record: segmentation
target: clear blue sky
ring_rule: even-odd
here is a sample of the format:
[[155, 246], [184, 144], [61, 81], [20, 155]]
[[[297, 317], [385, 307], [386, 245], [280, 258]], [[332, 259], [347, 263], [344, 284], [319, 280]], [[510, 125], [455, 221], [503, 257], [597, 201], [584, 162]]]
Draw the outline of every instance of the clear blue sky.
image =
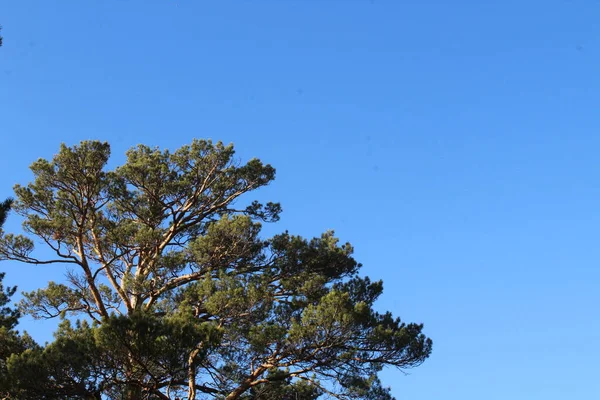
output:
[[[113, 144], [114, 164], [122, 162], [124, 150], [138, 143], [175, 148], [197, 137], [234, 142], [242, 159], [257, 157], [277, 167], [277, 181], [260, 195], [283, 203], [283, 218], [269, 233], [285, 229], [311, 237], [331, 228], [355, 246], [366, 275], [384, 280], [386, 291], [378, 306], [411, 321], [423, 322], [435, 345], [432, 358], [407, 376], [390, 370], [383, 375], [398, 399], [457, 400], [600, 399], [598, 364], [600, 357], [600, 245], [600, 2], [591, 0], [415, 1], [352, 0], [194, 1], [189, 0], [53, 1], [1, 0], [0, 13], [5, 45], [0, 50], [0, 130], [2, 137], [0, 197], [10, 196], [13, 183], [30, 181], [28, 165], [38, 157], [52, 157], [61, 141], [72, 145], [84, 139], [108, 140]], [[60, 267], [27, 267], [6, 262], [0, 265], [8, 273], [5, 282], [29, 291], [63, 275]], [[41, 341], [50, 336], [48, 325], [26, 319], [21, 325]]]

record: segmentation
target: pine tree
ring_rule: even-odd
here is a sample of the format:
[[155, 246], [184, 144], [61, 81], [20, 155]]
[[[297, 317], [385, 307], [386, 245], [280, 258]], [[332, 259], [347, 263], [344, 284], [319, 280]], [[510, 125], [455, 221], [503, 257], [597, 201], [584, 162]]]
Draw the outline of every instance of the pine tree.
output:
[[[5, 288], [3, 284], [5, 273], [1, 271], [0, 276], [0, 398], [11, 398], [12, 384], [7, 372], [7, 361], [11, 356], [23, 353], [27, 349], [32, 349], [37, 346], [27, 334], [20, 335], [15, 329], [20, 317], [19, 311], [9, 306], [8, 305], [17, 288], [13, 287]], [[12, 204], [12, 199], [8, 199], [0, 203], [0, 233], [5, 222]]]
[[[233, 147], [204, 140], [197, 140], [172, 152], [140, 145], [128, 151], [125, 165], [107, 171], [110, 145], [91, 140], [72, 147], [63, 146], [52, 160], [40, 159], [32, 164], [33, 182], [16, 188], [15, 210], [24, 218], [25, 235], [3, 234], [0, 240], [0, 258], [31, 264], [61, 264], [67, 267], [66, 280], [26, 294], [20, 308], [37, 318], [63, 318], [54, 342], [11, 358], [8, 367], [21, 399], [244, 399], [392, 399], [389, 390], [382, 387], [376, 374], [386, 365], [403, 369], [419, 365], [430, 355], [432, 343], [422, 332], [422, 324], [405, 323], [388, 312], [378, 314], [372, 306], [384, 289], [382, 283], [359, 275], [361, 265], [352, 257], [353, 249], [349, 243], [340, 243], [332, 231], [310, 240], [285, 232], [268, 239], [260, 237], [261, 223], [278, 221], [281, 205], [244, 200], [247, 194], [272, 182], [276, 170], [256, 159], [241, 165], [234, 157]], [[55, 255], [51, 258], [37, 258], [32, 237], [37, 238]]]

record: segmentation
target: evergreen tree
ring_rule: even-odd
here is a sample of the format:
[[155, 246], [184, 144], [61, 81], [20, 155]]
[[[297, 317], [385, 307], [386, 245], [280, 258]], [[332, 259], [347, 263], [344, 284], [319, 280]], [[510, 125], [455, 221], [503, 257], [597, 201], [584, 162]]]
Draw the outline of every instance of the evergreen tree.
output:
[[[21, 335], [14, 329], [18, 323], [20, 315], [19, 311], [8, 306], [11, 298], [16, 291], [16, 287], [11, 287], [5, 288], [3, 284], [5, 273], [1, 271], [0, 276], [0, 398], [12, 398], [9, 396], [11, 383], [7, 373], [7, 361], [11, 356], [19, 354], [29, 348], [35, 348], [35, 343], [27, 334]], [[8, 215], [12, 203], [12, 199], [8, 199], [0, 203], [0, 233]]]
[[13, 201], [13, 199], [9, 198], [2, 202], [0, 202], [0, 232], [8, 216], [8, 214], [12, 205]]
[[[16, 291], [16, 287], [9, 287], [5, 289], [2, 283], [6, 273], [0, 272], [0, 329], [4, 329], [8, 331], [12, 330], [17, 325], [19, 316], [18, 311], [7, 306], [12, 296]], [[0, 203], [0, 232], [2, 232], [2, 228], [7, 218], [12, 203], [12, 199], [8, 199]]]
[[[422, 332], [422, 324], [404, 323], [390, 313], [374, 312], [373, 305], [382, 292], [382, 282], [359, 276], [360, 264], [353, 259], [350, 243], [341, 244], [331, 231], [309, 240], [285, 232], [268, 239], [260, 237], [261, 222], [277, 221], [281, 210], [278, 203], [243, 202], [245, 195], [272, 182], [276, 170], [255, 159], [243, 165], [234, 159], [234, 147], [203, 140], [197, 140], [173, 152], [141, 145], [128, 151], [125, 165], [107, 171], [110, 149], [109, 144], [88, 140], [75, 147], [62, 146], [53, 160], [40, 159], [32, 164], [33, 182], [16, 188], [15, 210], [24, 218], [25, 235], [1, 234], [0, 258], [33, 264], [64, 264], [68, 271], [63, 283], [50, 282], [46, 288], [25, 294], [21, 309], [37, 318], [63, 318], [54, 342], [43, 348], [31, 349], [9, 359], [8, 370], [15, 387], [13, 395], [21, 399], [192, 399], [250, 400], [339, 398], [344, 399], [392, 399], [388, 389], [382, 388], [377, 374], [385, 365], [404, 369], [419, 365], [430, 355], [432, 342]], [[55, 257], [37, 258], [32, 237], [40, 239]]]

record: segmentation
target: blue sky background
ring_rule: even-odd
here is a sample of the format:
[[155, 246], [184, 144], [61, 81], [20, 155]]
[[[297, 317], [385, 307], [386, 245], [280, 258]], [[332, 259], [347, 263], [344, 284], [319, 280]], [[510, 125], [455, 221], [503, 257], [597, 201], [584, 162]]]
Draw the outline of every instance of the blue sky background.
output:
[[[277, 167], [277, 180], [259, 196], [281, 202], [285, 210], [280, 223], [265, 229], [269, 233], [285, 230], [311, 237], [333, 227], [342, 239], [351, 241], [367, 275], [384, 280], [386, 291], [378, 305], [408, 321], [425, 322], [425, 332], [435, 340], [432, 358], [408, 375], [389, 370], [382, 376], [398, 398], [466, 400], [600, 399], [597, 361], [600, 357], [599, 274], [600, 246], [600, 112], [600, 2], [591, 0], [415, 1], [351, 0], [193, 1], [189, 0], [53, 1], [0, 0], [0, 16], [5, 44], [0, 50], [0, 132], [2, 136], [0, 198], [10, 196], [13, 184], [29, 182], [28, 165], [39, 157], [52, 157], [61, 142], [75, 144], [84, 139], [108, 140], [113, 145], [113, 166], [123, 162], [125, 149], [140, 143], [175, 149], [195, 137], [234, 142], [242, 160], [257, 157]], [[32, 267], [6, 262], [0, 268], [8, 273], [5, 282], [30, 291], [62, 277], [61, 266]], [[24, 319], [22, 326], [41, 342], [50, 338], [53, 325]], [[18, 229], [18, 221], [12, 217], [6, 230]]]

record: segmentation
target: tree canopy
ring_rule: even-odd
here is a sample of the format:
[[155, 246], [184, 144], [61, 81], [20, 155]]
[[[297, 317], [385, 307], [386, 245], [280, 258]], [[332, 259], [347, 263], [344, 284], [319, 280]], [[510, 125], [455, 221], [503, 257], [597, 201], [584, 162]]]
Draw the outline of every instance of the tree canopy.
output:
[[[274, 168], [255, 159], [242, 163], [235, 159], [233, 146], [198, 139], [172, 152], [140, 145], [128, 151], [125, 163], [109, 171], [110, 144], [90, 140], [71, 147], [64, 145], [51, 160], [39, 159], [30, 166], [35, 179], [27, 185], [15, 185], [15, 211], [24, 218], [24, 234], [1, 233], [0, 259], [40, 265], [64, 264], [67, 277], [25, 295], [19, 309], [37, 318], [62, 318], [54, 341], [45, 346], [31, 346], [6, 361], [13, 397], [21, 399], [203, 399], [310, 400], [323, 398], [391, 400], [389, 389], [383, 388], [376, 374], [385, 366], [407, 369], [421, 364], [431, 353], [432, 341], [422, 333], [423, 325], [403, 322], [389, 312], [379, 313], [372, 307], [384, 288], [381, 282], [358, 275], [361, 265], [352, 257], [353, 246], [339, 241], [331, 231], [309, 240], [286, 232], [267, 239], [261, 236], [261, 223], [278, 221], [281, 210], [279, 203], [248, 201], [247, 194], [270, 183], [276, 177]], [[34, 248], [35, 240], [47, 250], [40, 252]]]

